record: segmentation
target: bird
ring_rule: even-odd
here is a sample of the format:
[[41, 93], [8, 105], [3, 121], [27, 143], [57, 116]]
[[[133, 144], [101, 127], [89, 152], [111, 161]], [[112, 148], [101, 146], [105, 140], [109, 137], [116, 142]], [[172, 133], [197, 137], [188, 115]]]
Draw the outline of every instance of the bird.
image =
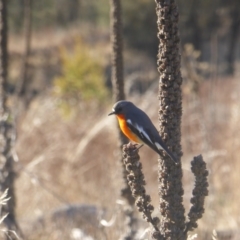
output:
[[116, 115], [121, 130], [127, 138], [136, 143], [141, 144], [141, 145], [138, 149], [145, 144], [149, 146], [153, 150], [157, 153], [160, 154], [163, 149], [174, 162], [176, 164], [178, 164], [177, 158], [171, 152], [167, 147], [160, 136], [156, 128], [146, 113], [134, 105], [131, 101], [122, 100], [117, 102], [113, 106], [112, 111], [108, 115], [108, 116], [112, 115]]

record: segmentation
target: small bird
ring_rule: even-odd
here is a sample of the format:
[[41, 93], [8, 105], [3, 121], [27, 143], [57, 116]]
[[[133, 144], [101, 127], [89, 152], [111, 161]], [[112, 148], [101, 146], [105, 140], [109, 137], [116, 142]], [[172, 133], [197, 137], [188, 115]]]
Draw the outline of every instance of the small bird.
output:
[[138, 143], [142, 144], [139, 148], [143, 146], [143, 144], [147, 145], [156, 152], [160, 155], [160, 150], [164, 150], [169, 156], [177, 165], [177, 161], [178, 162], [176, 158], [168, 149], [161, 138], [157, 130], [150, 119], [145, 112], [138, 108], [130, 101], [121, 100], [114, 104], [112, 111], [108, 115], [108, 116], [112, 115], [116, 115], [118, 120], [121, 131], [132, 141]]

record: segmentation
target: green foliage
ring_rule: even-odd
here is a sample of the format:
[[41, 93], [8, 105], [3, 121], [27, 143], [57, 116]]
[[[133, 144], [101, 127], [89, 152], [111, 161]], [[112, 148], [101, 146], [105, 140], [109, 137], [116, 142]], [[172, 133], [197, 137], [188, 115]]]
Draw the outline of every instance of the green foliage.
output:
[[65, 48], [61, 49], [62, 71], [62, 76], [56, 78], [54, 82], [55, 92], [58, 97], [62, 100], [62, 107], [66, 108], [77, 105], [81, 101], [93, 101], [95, 100], [101, 103], [108, 97], [108, 92], [106, 87], [104, 84], [104, 71], [103, 67], [98, 60], [95, 52], [90, 50], [90, 48], [80, 42], [78, 42], [71, 53]]

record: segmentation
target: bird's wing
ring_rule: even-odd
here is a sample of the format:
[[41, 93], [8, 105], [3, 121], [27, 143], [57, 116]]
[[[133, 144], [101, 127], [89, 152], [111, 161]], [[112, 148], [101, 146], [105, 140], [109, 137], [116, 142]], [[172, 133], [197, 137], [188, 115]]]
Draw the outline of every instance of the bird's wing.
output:
[[127, 121], [127, 125], [131, 131], [135, 134], [146, 144], [154, 150], [158, 152], [158, 147], [156, 145], [156, 141], [152, 133], [151, 133], [150, 129], [146, 128], [147, 127], [140, 126], [136, 123], [135, 123], [128, 119]]
[[160, 154], [160, 150], [164, 150], [176, 164], [177, 162], [177, 160], [175, 156], [170, 152], [165, 144], [162, 140], [157, 131], [158, 130], [147, 128], [148, 127], [139, 126], [136, 122], [132, 122], [129, 118], [127, 121], [127, 125], [131, 131], [139, 137], [142, 141], [159, 154]]

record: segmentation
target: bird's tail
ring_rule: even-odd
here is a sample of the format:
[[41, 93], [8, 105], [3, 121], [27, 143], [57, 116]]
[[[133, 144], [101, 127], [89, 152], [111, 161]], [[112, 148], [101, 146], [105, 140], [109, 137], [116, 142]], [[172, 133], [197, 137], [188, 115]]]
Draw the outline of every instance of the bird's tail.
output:
[[166, 149], [163, 150], [168, 154], [168, 155], [174, 162], [177, 166], [178, 162], [177, 157], [166, 148]]
[[166, 147], [164, 143], [161, 143], [161, 145], [157, 143], [155, 143], [155, 144], [157, 148], [157, 151], [160, 155], [161, 154], [160, 150], [164, 150], [167, 154], [177, 166], [178, 163], [178, 160], [176, 156]]

